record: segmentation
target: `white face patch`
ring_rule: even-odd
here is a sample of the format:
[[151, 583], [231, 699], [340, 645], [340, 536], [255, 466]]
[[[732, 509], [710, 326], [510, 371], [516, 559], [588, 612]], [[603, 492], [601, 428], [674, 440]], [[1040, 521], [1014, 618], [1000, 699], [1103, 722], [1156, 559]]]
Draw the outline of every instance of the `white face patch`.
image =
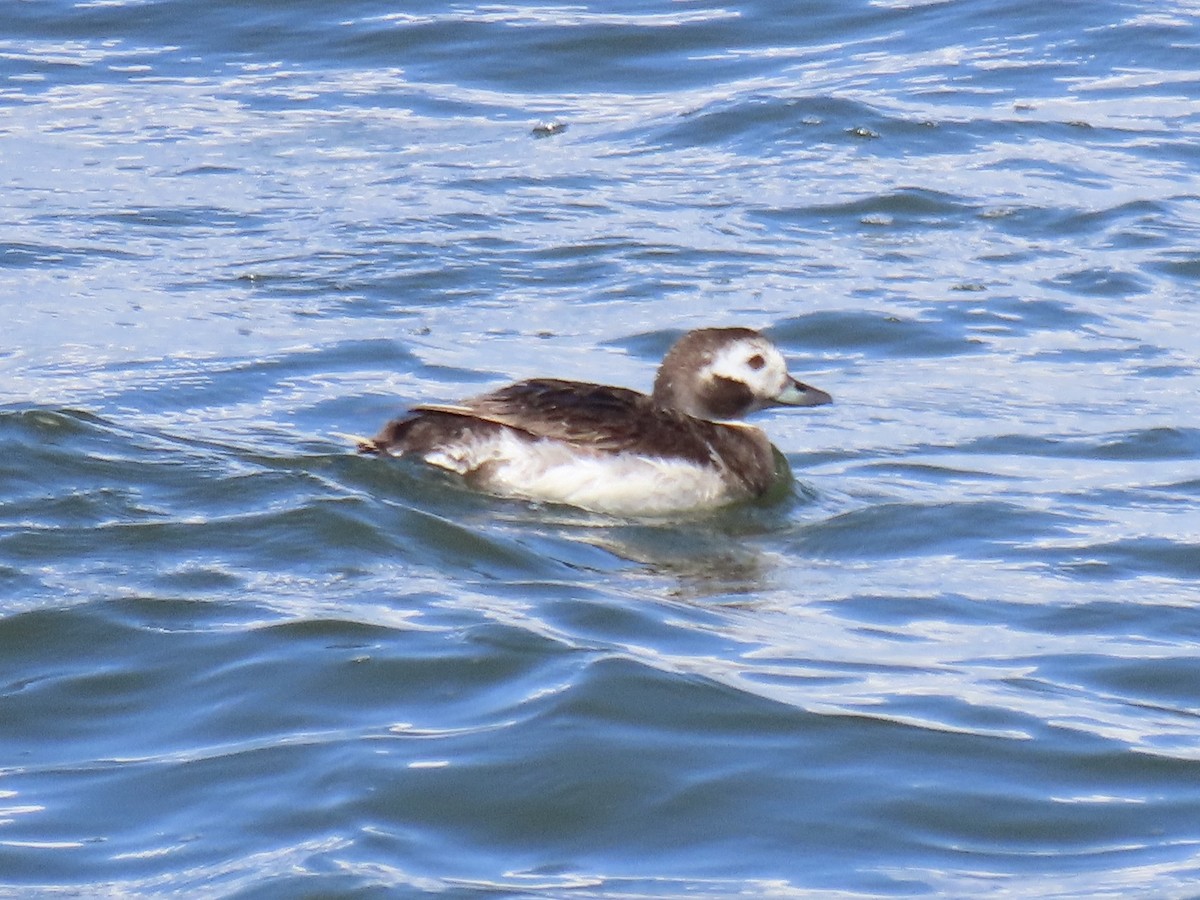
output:
[[703, 381], [713, 377], [721, 377], [745, 384], [756, 398], [765, 403], [777, 397], [790, 382], [785, 360], [776, 348], [766, 340], [747, 338], [732, 343], [722, 348], [714, 354], [710, 362], [701, 369], [700, 376]]

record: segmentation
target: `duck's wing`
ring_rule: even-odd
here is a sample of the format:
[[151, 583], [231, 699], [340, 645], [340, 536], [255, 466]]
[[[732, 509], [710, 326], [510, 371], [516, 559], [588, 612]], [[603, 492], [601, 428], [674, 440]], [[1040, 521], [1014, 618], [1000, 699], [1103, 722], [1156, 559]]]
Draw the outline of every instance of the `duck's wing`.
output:
[[452, 440], [469, 430], [479, 431], [489, 426], [515, 430], [532, 439], [549, 438], [612, 452], [622, 449], [635, 435], [633, 423], [652, 414], [656, 408], [650, 398], [635, 391], [586, 383], [549, 379], [536, 379], [513, 384], [456, 404], [427, 403], [412, 407], [406, 415], [389, 422], [375, 438], [357, 441], [360, 452], [370, 453], [419, 451], [437, 443], [441, 436]]
[[539, 438], [548, 438], [606, 450], [619, 450], [664, 412], [646, 395], [625, 388], [553, 379], [534, 379], [516, 383], [453, 406], [430, 405], [417, 407], [415, 411], [466, 415], [512, 428]]
[[620, 387], [553, 379], [534, 379], [516, 383], [456, 405], [425, 405], [414, 408], [416, 414], [460, 416], [504, 426], [538, 438], [557, 440], [602, 452], [638, 452], [654, 455], [681, 457], [703, 462], [710, 459], [712, 451], [706, 432], [711, 424], [659, 406], [647, 395]]

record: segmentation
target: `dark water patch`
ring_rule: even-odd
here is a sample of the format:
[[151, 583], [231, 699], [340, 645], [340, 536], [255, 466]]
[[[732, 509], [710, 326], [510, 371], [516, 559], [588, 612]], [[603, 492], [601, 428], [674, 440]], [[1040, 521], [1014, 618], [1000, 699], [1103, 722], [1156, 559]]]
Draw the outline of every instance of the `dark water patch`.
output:
[[[862, 595], [844, 598], [825, 604], [831, 613], [871, 625], [882, 626], [910, 625], [923, 622], [944, 622], [962, 624], [983, 624], [1002, 617], [1002, 611], [990, 603], [985, 605], [960, 594], [946, 593], [935, 596]], [[1004, 612], [1011, 612], [1004, 603]]]
[[927, 313], [949, 321], [960, 322], [964, 328], [985, 334], [1028, 335], [1041, 332], [1076, 331], [1103, 323], [1103, 317], [1074, 303], [1048, 299], [1028, 299], [1012, 295], [991, 294], [984, 299], [961, 302], [941, 302]]
[[[492, 384], [506, 379], [506, 373], [468, 369], [448, 365], [420, 364], [409, 375], [413, 382], [412, 387], [398, 391], [389, 384], [381, 384], [381, 388], [360, 393], [351, 393], [318, 401], [303, 409], [302, 421], [312, 424], [314, 431], [337, 438], [337, 449], [347, 451], [357, 442], [345, 442], [332, 430], [354, 428], [372, 435], [387, 421], [402, 414], [418, 403], [459, 399], [462, 392], [480, 393], [480, 386]], [[327, 443], [319, 446], [306, 447], [305, 450], [330, 452], [331, 446]]]
[[[1043, 181], [1090, 191], [1103, 189], [1107, 184], [1094, 169], [1084, 165], [1049, 159], [1015, 155], [984, 167], [1000, 174], [1019, 173], [1034, 184]], [[1020, 206], [1007, 209], [1008, 214], [999, 218], [1007, 230], [1029, 236], [1045, 236], [1075, 233], [1081, 227], [1088, 231], [1093, 224], [1090, 218], [1079, 219], [1079, 210], [1071, 207], [1055, 206]], [[1074, 142], [1068, 139], [1079, 135], [1062, 132], [1069, 126], [1049, 126], [1054, 133], [1048, 137], [1053, 141]]]
[[899, 558], [915, 554], [957, 553], [967, 556], [996, 554], [1001, 546], [1007, 548], [1067, 529], [1073, 520], [1066, 516], [1032, 510], [1008, 503], [992, 501], [930, 503], [884, 503], [836, 515], [828, 519], [799, 527], [789, 539], [790, 546], [806, 555], [845, 559]]
[[623, 561], [640, 564], [646, 572], [672, 577], [677, 583], [667, 592], [668, 596], [699, 597], [750, 592], [761, 586], [769, 568], [760, 551], [733, 540], [718, 529], [706, 530], [628, 526], [571, 537]]
[[[560, 192], [569, 197], [578, 194], [578, 199], [566, 208], [601, 212], [606, 208], [602, 202], [586, 203], [587, 196], [600, 188], [602, 180], [596, 172], [556, 174], [530, 174], [524, 168], [508, 171], [481, 171], [476, 167], [441, 165], [450, 175], [445, 187], [461, 189], [479, 195], [511, 194], [530, 198], [553, 195]], [[498, 231], [506, 225], [519, 225], [521, 217], [499, 211], [488, 214], [459, 211], [408, 225], [407, 230], [418, 229], [454, 233], [475, 231], [485, 233]], [[519, 242], [503, 239], [502, 232], [491, 238], [493, 248], [499, 250], [515, 250], [524, 249]], [[559, 210], [543, 210], [548, 215], [555, 215]], [[397, 176], [396, 183], [403, 184], [406, 179]]]
[[96, 571], [115, 574], [149, 554], [159, 554], [161, 561], [206, 560], [209, 564], [249, 566], [285, 563], [342, 564], [351, 557], [395, 553], [399, 548], [349, 500], [313, 501], [296, 508], [222, 515], [212, 511], [191, 521], [134, 515], [83, 526], [61, 525], [12, 529], [0, 539], [0, 549], [9, 559], [35, 560], [49, 554], [64, 561], [105, 559]]
[[1156, 427], [1115, 435], [1102, 440], [1095, 448], [1095, 457], [1104, 459], [1141, 460], [1200, 459], [1200, 428], [1182, 427]]
[[[1028, 237], [1081, 237], [1091, 235], [1107, 235], [1113, 240], [1123, 240], [1122, 235], [1145, 232], [1156, 233], [1173, 214], [1169, 204], [1155, 200], [1135, 200], [1097, 209], [1083, 209], [1073, 206], [1018, 206], [989, 210], [983, 214], [991, 226], [1012, 234]], [[1059, 175], [1058, 171], [1047, 175]]]
[[[415, 826], [412, 810], [425, 809], [419, 829], [503, 855], [517, 871], [555, 860], [572, 869], [630, 875], [660, 871], [705, 874], [712, 856], [740, 846], [743, 861], [727, 874], [761, 874], [777, 843], [804, 835], [805, 845], [839, 839], [826, 829], [807, 830], [808, 819], [839, 821], [830, 808], [854, 801], [822, 789], [818, 773], [839, 768], [828, 748], [822, 752], [820, 718], [794, 714], [781, 721], [775, 705], [701, 680], [683, 680], [625, 661], [599, 659], [582, 671], [574, 688], [541, 702], [542, 713], [518, 726], [492, 735], [464, 735], [454, 742], [468, 744], [454, 754], [463, 764], [406, 772], [393, 768], [376, 795], [365, 801], [369, 816], [381, 831], [398, 837]], [[671, 746], [683, 736], [693, 748], [689, 779], [680, 784], [675, 777]], [[578, 722], [603, 721], [608, 724], [585, 749], [571, 739]], [[720, 808], [727, 827], [714, 831], [703, 824], [710, 810]], [[783, 764], [797, 749], [797, 742], [805, 748], [805, 767]], [[635, 820], [625, 814], [633, 805], [646, 811]], [[421, 752], [399, 745], [390, 755]], [[505, 825], [499, 829], [496, 814], [503, 808]], [[670, 841], [671, 833], [686, 835], [686, 840]], [[428, 858], [424, 864], [436, 869], [440, 861]], [[807, 804], [792, 802], [807, 794]]]
[[1154, 364], [1139, 366], [1133, 369], [1133, 374], [1139, 378], [1171, 379], [1192, 376], [1195, 371], [1195, 367], [1191, 365], [1177, 365], [1169, 364]]
[[788, 229], [798, 226], [824, 231], [835, 224], [851, 222], [861, 224], [886, 226], [890, 228], [919, 230], [958, 228], [976, 214], [975, 208], [951, 196], [920, 189], [906, 189], [893, 193], [859, 198], [837, 203], [822, 203], [803, 206], [758, 208], [752, 213], [757, 220]]
[[415, 349], [421, 346], [426, 335], [418, 329], [399, 330], [396, 336], [337, 341], [318, 347], [301, 346], [276, 354], [254, 358], [216, 359], [211, 362], [210, 369], [213, 379], [222, 385], [241, 386], [245, 381], [257, 386], [260, 396], [270, 393], [272, 389], [290, 382], [327, 379], [339, 373], [356, 373], [366, 368], [375, 368], [397, 373], [423, 369]]
[[1074, 634], [1086, 636], [1105, 635], [1119, 635], [1132, 638], [1136, 637], [1168, 644], [1181, 640], [1200, 641], [1200, 618], [1195, 607], [1160, 602], [1150, 591], [1142, 596], [1137, 596], [1121, 602], [1096, 601], [1066, 606], [1055, 605], [1038, 609], [1027, 619], [1027, 627], [1050, 634]]
[[354, 279], [361, 266], [376, 264], [369, 256], [365, 263], [360, 257], [340, 252], [328, 251], [307, 254], [303, 257], [287, 255], [260, 257], [229, 263], [222, 268], [219, 275], [208, 274], [194, 283], [181, 279], [174, 282], [177, 289], [186, 290], [191, 283], [194, 287], [220, 287], [251, 300], [281, 299], [290, 300], [316, 298], [327, 299], [331, 306], [345, 301], [345, 294], [354, 299], [359, 296], [354, 291]]
[[[316, 821], [333, 807], [324, 792], [301, 806], [280, 802], [284, 796], [301, 796], [312, 761], [329, 754], [324, 741], [314, 738], [221, 748], [180, 758], [127, 759], [20, 777], [21, 787], [35, 789], [48, 808], [37, 816], [39, 833], [57, 835], [57, 840], [39, 842], [25, 850], [7, 876], [15, 882], [37, 884], [52, 871], [55, 882], [89, 890], [99, 872], [105, 881], [136, 878], [152, 879], [161, 887], [163, 880], [189, 882], [189, 873], [204, 868], [208, 876], [228, 874], [228, 860], [241, 860], [249, 846], [266, 853], [277, 842], [285, 845], [305, 842], [301, 834], [324, 830]], [[227, 826], [231, 818], [258, 826], [258, 834]], [[173, 797], [173, 805], [160, 802], [162, 797]]]
[[695, 147], [724, 146], [735, 148], [753, 145], [756, 153], [780, 151], [786, 147], [849, 143], [854, 128], [879, 127], [886, 118], [865, 104], [839, 98], [818, 96], [794, 98], [783, 98], [766, 95], [751, 95], [743, 98], [717, 101], [702, 108], [681, 113], [678, 121], [643, 138], [655, 146], [676, 149]]
[[[104, 560], [103, 566], [89, 570], [112, 575], [150, 553], [158, 557], [156, 568], [186, 564], [215, 567], [292, 565], [319, 570], [364, 564], [379, 558], [406, 558], [415, 563], [492, 573], [505, 569], [524, 574], [554, 571], [559, 564], [517, 534], [485, 533], [407, 504], [426, 498], [442, 506], [486, 502], [486, 497], [456, 502], [458, 494], [423, 479], [394, 479], [378, 461], [342, 457], [306, 459], [230, 457], [227, 448], [177, 445], [166, 455], [131, 444], [127, 434], [103, 426], [102, 420], [88, 420], [57, 414], [23, 413], [3, 421], [74, 430], [88, 438], [63, 446], [39, 444], [15, 457], [7, 477], [21, 491], [1, 507], [0, 552], [6, 561], [33, 560], [49, 555], [69, 566], [69, 561]], [[340, 471], [352, 476], [347, 488], [363, 473], [388, 486], [400, 503], [348, 496], [331, 481]], [[36, 469], [38, 478], [25, 477]]]
[[934, 484], [968, 484], [982, 482], [1008, 481], [1010, 477], [981, 470], [971, 470], [925, 463], [916, 463], [885, 461], [884, 462], [864, 463], [856, 468], [861, 471], [882, 475], [898, 475], [910, 482], [918, 482]]
[[[204, 72], [219, 71], [227, 61], [245, 58], [247, 54], [282, 52], [287, 48], [312, 50], [327, 45], [331, 28], [336, 34], [338, 17], [318, 4], [302, 3], [303, 15], [293, 16], [290, 11], [260, 2], [241, 10], [223, 1], [199, 9], [170, 0], [132, 15], [126, 7], [103, 4], [66, 5], [57, 9], [54, 17], [35, 16], [25, 19], [25, 26], [40, 38], [93, 42], [99, 34], [116, 43], [128, 54], [129, 47], [149, 47], [147, 62], [153, 66], [164, 49], [170, 49], [169, 61], [173, 67], [190, 64]], [[96, 60], [98, 69], [108, 61]], [[197, 56], [204, 62], [197, 67]]]
[[[134, 518], [154, 518], [161, 516], [161, 512], [142, 505], [135, 490], [121, 487], [98, 487], [57, 494], [46, 492], [19, 501], [5, 503], [1, 511], [5, 519], [23, 529], [51, 523], [82, 522], [91, 523], [91, 527]], [[14, 527], [10, 524], [7, 528], [0, 526], [0, 534]]]
[[1077, 509], [1088, 509], [1105, 510], [1111, 515], [1117, 515], [1119, 511], [1139, 511], [1150, 510], [1170, 514], [1180, 511], [1180, 505], [1189, 501], [1186, 485], [1181, 490], [1169, 485], [1157, 486], [1129, 482], [1118, 486], [1093, 488], [1088, 490], [1064, 491], [1059, 495], [1063, 503], [1070, 503]]
[[[822, 883], [846, 883], [834, 849], [853, 839], [862, 816], [890, 823], [876, 859], [909, 868], [952, 864], [961, 853], [952, 837], [1000, 839], [971, 849], [995, 860], [1014, 849], [1086, 844], [1137, 825], [1119, 808], [1096, 825], [1090, 805], [1050, 807], [1038, 798], [1047, 781], [1060, 785], [1072, 752], [1053, 773], [1042, 771], [1029, 743], [941, 732], [878, 720], [800, 713], [701, 678], [682, 678], [625, 660], [582, 656], [510, 628], [479, 627], [466, 645], [453, 635], [400, 632], [335, 621], [275, 625], [230, 639], [234, 643], [265, 639], [267, 644], [209, 657], [206, 676], [193, 683], [210, 704], [197, 722], [179, 724], [211, 737], [199, 750], [122, 765], [21, 772], [10, 784], [41, 787], [43, 826], [61, 823], [63, 833], [101, 836], [108, 846], [85, 856], [78, 872], [111, 865], [104, 856], [141, 845], [151, 830], [178, 851], [136, 863], [142, 874], [208, 865], [233, 849], [220, 815], [245, 823], [244, 846], [265, 849], [334, 827], [320, 821], [370, 823], [372, 841], [322, 850], [328, 863], [388, 847], [394, 864], [418, 876], [483, 875], [502, 857], [511, 873], [557, 867], [622, 875], [677, 873], [796, 877], [779, 852], [785, 845], [826, 861], [808, 875]], [[1111, 756], [1070, 775], [1079, 792], [1125, 795], [1151, 778], [1141, 766], [1113, 766]], [[884, 788], [869, 773], [881, 754], [918, 774]], [[329, 727], [356, 717], [383, 723], [363, 741], [352, 732]], [[1017, 829], [1016, 818], [1052, 815], [1059, 831]], [[690, 746], [687, 780], [677, 778], [680, 740]], [[994, 810], [987, 817], [956, 817], [963, 803]], [[100, 809], [136, 813], [137, 830]], [[936, 749], [945, 764], [931, 769], [919, 763]], [[1164, 784], [1187, 775], [1176, 767], [1160, 772]], [[13, 877], [31, 877], [24, 864], [42, 854], [27, 854]], [[314, 698], [302, 713], [292, 712], [296, 697]], [[166, 636], [135, 639], [134, 650], [149, 640], [166, 645]], [[122, 791], [136, 798], [122, 805], [110, 804]], [[959, 782], [964, 771], [972, 773], [972, 791]], [[154, 800], [172, 796], [175, 813]]]
[[1184, 251], [1176, 251], [1152, 261], [1148, 265], [1154, 270], [1172, 277], [1185, 279], [1189, 281], [1200, 281], [1200, 256]]
[[[431, 566], [436, 572], [449, 566], [489, 578], [514, 579], [566, 577], [575, 572], [613, 568], [611, 552], [597, 554], [589, 533], [581, 540], [568, 540], [539, 530], [537, 524], [548, 516], [540, 505], [496, 498], [470, 490], [452, 477], [406, 461], [387, 462], [371, 459], [346, 459], [338, 462], [351, 483], [370, 492], [372, 498], [363, 511], [372, 528], [398, 542], [397, 557], [413, 565]], [[516, 524], [503, 524], [505, 511]], [[354, 548], [347, 548], [346, 558], [355, 558]]]
[[122, 231], [145, 231], [152, 234], [161, 228], [171, 231], [186, 230], [219, 231], [226, 229], [250, 230], [266, 224], [266, 219], [219, 207], [198, 205], [182, 207], [136, 207], [93, 215], [94, 221], [118, 226]]
[[456, 83], [524, 94], [543, 95], [547, 78], [554, 78], [557, 91], [645, 91], [648, 83], [663, 91], [698, 83], [702, 69], [693, 54], [704, 53], [703, 72], [705, 79], [763, 67], [755, 59], [717, 58], [703, 51], [723, 47], [742, 23], [725, 11], [673, 12], [645, 15], [635, 9], [605, 13], [582, 11], [549, 17], [529, 10], [499, 8], [466, 12], [422, 12], [402, 17], [365, 18], [342, 34], [339, 56], [363, 60], [394, 61], [398, 54], [408, 61], [405, 68], [416, 79], [440, 81], [452, 70]]
[[103, 430], [105, 419], [83, 410], [65, 409], [60, 410], [36, 408], [32, 409], [11, 408], [0, 411], [0, 432], [11, 440], [32, 443], [40, 443], [44, 441], [57, 441], [87, 435], [93, 435]]
[[394, 260], [387, 270], [357, 273], [352, 277], [337, 278], [338, 303], [330, 311], [336, 311], [339, 306], [356, 314], [377, 314], [392, 318], [413, 316], [414, 311], [442, 308], [449, 300], [465, 303], [492, 299], [505, 283], [503, 269], [487, 265], [467, 248], [456, 258], [454, 253], [442, 254], [441, 262], [431, 259], [431, 247], [417, 248], [412, 258]]
[[[57, 729], [79, 729], [82, 718], [93, 721], [87, 732], [92, 761], [42, 753], [29, 761], [31, 772], [80, 766], [76, 771], [113, 768], [119, 758], [133, 756], [158, 769], [178, 762], [237, 753], [239, 742], [248, 750], [292, 735], [318, 743], [339, 739], [336, 727], [352, 727], [371, 709], [384, 716], [377, 727], [382, 730], [399, 704], [412, 716], [432, 717], [451, 730], [456, 708], [465, 723], [477, 722], [482, 709], [504, 710], [521, 702], [562, 658], [559, 644], [523, 631], [510, 631], [520, 641], [503, 649], [496, 643], [408, 628], [396, 628], [336, 618], [262, 624], [262, 609], [198, 602], [135, 599], [27, 613], [0, 619], [0, 646], [13, 650], [5, 657], [27, 674], [3, 693], [8, 710], [22, 726], [5, 740], [19, 744], [59, 740]], [[117, 727], [123, 716], [147, 704], [164, 712], [148, 731]], [[23, 727], [39, 706], [57, 711], [36, 727]], [[191, 721], [166, 714], [181, 703], [195, 711]], [[123, 663], [110, 662], [113, 646], [123, 647]], [[414, 727], [405, 724], [395, 730], [404, 734]], [[487, 626], [485, 634], [497, 634], [497, 626]]]
[[[556, 585], [547, 585], [536, 594], [525, 592], [525, 597], [542, 596], [539, 606], [543, 619], [579, 640], [588, 642], [595, 648], [608, 648], [610, 653], [625, 654], [645, 662], [643, 648], [652, 645], [663, 655], [678, 653], [681, 660], [711, 654], [713, 658], [719, 658], [728, 651], [728, 639], [722, 632], [724, 603], [719, 609], [691, 602], [692, 598], [665, 597], [661, 602], [647, 603], [640, 599], [617, 598], [600, 595], [566, 597]], [[636, 636], [636, 645], [630, 640]]]
[[1061, 660], [1052, 657], [1043, 661], [1038, 670], [1060, 683], [1074, 683], [1105, 695], [1123, 698], [1139, 704], [1158, 704], [1181, 717], [1181, 726], [1189, 732], [1200, 723], [1200, 672], [1194, 663], [1194, 657], [1168, 657], [1122, 659], [1107, 655], [1094, 655]]
[[[503, 540], [511, 540], [539, 556], [549, 566], [563, 566], [577, 575], [590, 572], [595, 577], [622, 571], [669, 577], [677, 584], [666, 590], [666, 596], [709, 597], [723, 593], [742, 594], [760, 587], [770, 567], [758, 543], [786, 529], [795, 513], [814, 501], [803, 489], [781, 491], [779, 496], [757, 503], [737, 504], [713, 512], [641, 519], [611, 517], [563, 506], [502, 499], [469, 490], [457, 479], [402, 461], [394, 468], [404, 480], [389, 484], [384, 474], [371, 490], [376, 497], [415, 505]], [[514, 590], [519, 594], [526, 582], [521, 578]], [[495, 589], [506, 595], [510, 591], [497, 584]]]
[[1074, 210], [1061, 226], [1064, 232], [1083, 234], [1115, 231], [1118, 227], [1125, 229], [1160, 229], [1173, 214], [1171, 204], [1160, 200], [1139, 199], [1118, 204], [1111, 207], [1092, 210]]
[[623, 239], [603, 239], [581, 243], [551, 246], [535, 251], [531, 257], [538, 262], [547, 262], [552, 264], [567, 261], [589, 260], [614, 258], [636, 253], [648, 256], [655, 254], [655, 249], [642, 243]]
[[[401, 372], [418, 367], [417, 358], [405, 343], [416, 344], [409, 334], [409, 340], [385, 338], [339, 341], [317, 348], [301, 347], [255, 358], [244, 357], [201, 359], [183, 358], [162, 360], [122, 361], [105, 368], [124, 376], [114, 383], [121, 386], [110, 391], [106, 401], [113, 407], [139, 407], [145, 410], [189, 411], [198, 416], [204, 410], [244, 403], [257, 403], [263, 411], [259, 427], [268, 432], [283, 423], [271, 421], [262, 401], [263, 397], [315, 380], [327, 380], [339, 373], [355, 373], [367, 368]], [[181, 433], [173, 438], [184, 441], [197, 435]]]
[[[287, 731], [331, 723], [350, 728], [367, 718], [378, 723], [372, 739], [390, 743], [392, 734], [408, 738], [417, 754], [421, 737], [486, 734], [535, 716], [544, 684], [567, 678], [582, 663], [573, 647], [525, 628], [493, 623], [475, 623], [459, 631], [431, 633], [417, 628], [412, 631], [333, 619], [276, 623], [257, 633], [253, 642], [264, 674], [255, 681], [281, 691], [299, 690], [305, 697], [304, 714], [309, 720], [287, 725]], [[306, 661], [288, 678], [282, 678], [300, 648]], [[241, 701], [247, 714], [260, 701], [247, 697]], [[239, 681], [241, 673], [229, 672], [218, 676]], [[397, 597], [390, 601], [402, 610], [405, 598]], [[346, 699], [354, 697], [355, 709], [346, 709]], [[400, 710], [407, 719], [398, 722], [393, 718]]]
[[0, 563], [0, 587], [5, 593], [9, 602], [14, 608], [25, 601], [38, 598], [43, 587], [41, 581], [33, 574], [23, 569]]
[[963, 333], [961, 326], [957, 335], [943, 323], [868, 312], [816, 312], [777, 321], [771, 329], [772, 337], [785, 346], [798, 346], [828, 351], [837, 350], [843, 354], [854, 353], [869, 357], [911, 358], [956, 356], [980, 351], [983, 344]]
[[[1024, 869], [1037, 870], [1039, 854], [1050, 847], [1069, 869], [1093, 864], [1088, 858], [1122, 843], [1121, 835], [1136, 833], [1155, 846], [1155, 812], [1146, 801], [1164, 791], [1173, 794], [1200, 762], [1133, 752], [1118, 742], [1056, 726], [1038, 728], [1054, 740], [1040, 742], [969, 735], [949, 739], [944, 763], [899, 784], [881, 801], [894, 815], [885, 816], [900, 833], [923, 834], [930, 843], [997, 863], [1003, 859]], [[895, 751], [903, 757], [928, 737], [915, 730], [897, 729]], [[1179, 795], [1160, 812], [1173, 818], [1182, 814], [1188, 801]], [[963, 764], [976, 776], [971, 785], [958, 784], [953, 771]], [[993, 809], [991, 814], [971, 820], [962, 814], [968, 809]], [[971, 753], [979, 754], [974, 761], [967, 761]], [[1109, 815], [1096, 816], [1098, 808]]]
[[633, 254], [647, 252], [644, 246], [639, 247], [632, 242], [616, 239], [603, 240], [552, 246], [537, 250], [529, 257], [531, 262], [538, 270], [553, 278], [556, 284], [567, 286], [574, 285], [594, 284], [620, 275], [624, 270], [627, 259]]
[[134, 259], [137, 255], [125, 251], [93, 244], [86, 246], [66, 246], [9, 241], [0, 243], [0, 268], [25, 269], [40, 269], [48, 266], [67, 268], [82, 267], [101, 260]]
[[208, 596], [240, 592], [245, 589], [245, 575], [224, 566], [208, 565], [185, 562], [173, 569], [157, 572], [155, 578], [150, 582], [151, 586], [171, 596]]
[[105, 506], [138, 495], [130, 486], [136, 482], [144, 486], [157, 474], [159, 484], [178, 479], [186, 465], [180, 457], [162, 453], [168, 443], [152, 435], [120, 428], [105, 419], [83, 411], [34, 409], [0, 413], [0, 446], [3, 450], [0, 478], [4, 479], [7, 501], [22, 504], [19, 508], [30, 514], [38, 504], [57, 505], [66, 513], [83, 511], [94, 505]]
[[1200, 496], [1200, 478], [1196, 479], [1191, 479], [1167, 484], [1146, 486], [1144, 490], [1164, 493], [1176, 493], [1190, 495]]
[[[1034, 715], [941, 694], [934, 688], [928, 688], [918, 694], [910, 696], [896, 695], [872, 711], [876, 714], [890, 720], [925, 725], [935, 730], [943, 729], [967, 734], [1019, 741], [1028, 740], [1041, 726], [1040, 720]], [[909, 639], [919, 644], [922, 639], [910, 637]]]
[[[154, 474], [162, 475], [165, 480], [180, 479], [180, 469], [195, 471], [210, 459], [215, 446], [146, 430], [138, 431], [84, 411], [68, 410], [26, 410], [10, 414], [0, 413], [0, 434], [12, 426], [7, 474], [14, 488], [18, 484], [30, 491], [50, 488], [73, 475], [101, 483], [101, 487], [119, 490], [134, 482], [144, 482]], [[137, 468], [138, 478], [130, 478], [134, 468], [151, 463], [147, 469]], [[182, 447], [192, 449], [193, 456], [180, 451]]]
[[205, 164], [191, 167], [180, 170], [177, 174], [180, 176], [201, 176], [238, 175], [242, 174], [244, 170], [234, 166], [211, 164]]
[[[94, 754], [91, 759], [120, 757], [139, 747], [138, 756], [155, 751], [154, 737], [135, 725], [145, 708], [169, 709], [172, 701], [180, 702], [184, 685], [192, 681], [194, 671], [181, 671], [198, 645], [210, 646], [210, 638], [188, 637], [186, 628], [169, 639], [160, 628], [147, 629], [125, 617], [115, 618], [101, 605], [29, 611], [0, 619], [0, 646], [5, 649], [6, 671], [24, 673], [19, 682], [11, 682], [4, 694], [6, 717], [14, 729], [5, 739], [11, 761], [24, 756], [27, 764], [39, 769], [60, 765], [88, 765], [89, 759], [76, 756], [79, 752]], [[157, 724], [168, 732], [191, 727], [168, 717]], [[210, 612], [207, 604], [186, 604], [201, 620]]]
[[1151, 360], [1162, 359], [1168, 352], [1161, 347], [1144, 344], [1135, 344], [1122, 341], [1115, 344], [1093, 346], [1086, 348], [1062, 348], [1039, 350], [1022, 356], [1022, 359], [1055, 363], [1106, 365], [1114, 365], [1126, 368], [1132, 372], [1141, 372], [1144, 367], [1132, 364], [1138, 359]]
[[616, 347], [635, 357], [642, 359], [653, 365], [657, 366], [662, 360], [672, 344], [685, 333], [686, 329], [671, 328], [667, 329], [656, 329], [623, 336], [605, 342], [602, 346]]
[[1108, 267], [1088, 269], [1061, 274], [1044, 282], [1049, 286], [1066, 290], [1071, 293], [1089, 296], [1125, 297], [1145, 293], [1151, 288], [1146, 280], [1132, 273], [1115, 271]]
[[[1060, 571], [1081, 577], [1107, 580], [1147, 577], [1192, 580], [1200, 576], [1200, 544], [1194, 541], [1174, 540], [1148, 535], [1119, 540], [1066, 546], [1050, 544], [1040, 546], [1036, 557], [1057, 567]], [[1151, 584], [1146, 590], [1152, 592], [1156, 590]]]
[[[1171, 227], [1139, 227], [1135, 226], [1119, 228], [1107, 234], [1106, 239], [1106, 245], [1113, 250], [1123, 250], [1142, 251], [1161, 248], [1168, 246], [1170, 241], [1169, 235]], [[1142, 264], [1142, 269], [1146, 271], [1153, 271], [1157, 268], [1151, 261], [1147, 261]]]
[[1200, 458], [1200, 429], [1185, 427], [1154, 427], [1116, 434], [1087, 436], [1063, 436], [1049, 437], [1026, 435], [1002, 435], [972, 440], [956, 448], [960, 452], [1022, 456], [1035, 456], [1138, 461], [1167, 460], [1190, 460]]

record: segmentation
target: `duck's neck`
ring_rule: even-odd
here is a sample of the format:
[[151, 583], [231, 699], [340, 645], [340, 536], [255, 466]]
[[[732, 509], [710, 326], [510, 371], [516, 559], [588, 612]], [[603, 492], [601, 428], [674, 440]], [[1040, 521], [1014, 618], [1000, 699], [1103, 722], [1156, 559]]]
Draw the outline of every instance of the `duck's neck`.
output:
[[720, 421], [740, 419], [754, 406], [754, 398], [748, 386], [741, 382], [719, 376], [710, 377], [694, 389], [682, 389], [671, 377], [660, 374], [656, 379], [652, 397], [656, 404], [663, 407], [675, 409], [697, 418]]

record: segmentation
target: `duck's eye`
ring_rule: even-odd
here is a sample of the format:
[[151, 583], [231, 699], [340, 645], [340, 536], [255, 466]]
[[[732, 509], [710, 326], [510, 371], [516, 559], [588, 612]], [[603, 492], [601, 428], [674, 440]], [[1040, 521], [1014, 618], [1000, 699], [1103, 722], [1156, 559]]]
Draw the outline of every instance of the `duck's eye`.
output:
[[747, 362], [748, 366], [753, 370], [758, 370], [764, 367], [765, 363], [764, 357], [760, 354], [755, 354], [748, 359]]

